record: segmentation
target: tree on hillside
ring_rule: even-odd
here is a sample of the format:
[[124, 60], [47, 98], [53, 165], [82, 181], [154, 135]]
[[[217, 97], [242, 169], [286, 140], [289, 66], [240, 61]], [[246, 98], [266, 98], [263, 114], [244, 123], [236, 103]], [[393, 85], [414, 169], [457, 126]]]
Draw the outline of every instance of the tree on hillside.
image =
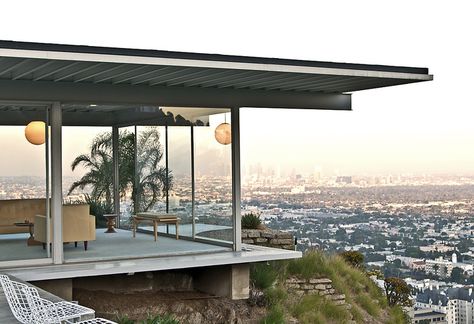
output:
[[425, 253], [422, 251], [421, 251], [419, 247], [415, 246], [408, 246], [405, 250], [405, 256], [409, 257], [418, 258], [423, 258], [425, 257]]
[[410, 298], [410, 287], [404, 280], [395, 277], [385, 278], [384, 285], [385, 291], [388, 302], [390, 306], [400, 305], [398, 306], [411, 306], [412, 302]]
[[[172, 186], [172, 174], [168, 170], [168, 182], [167, 179], [166, 168], [158, 165], [163, 156], [163, 150], [159, 141], [159, 133], [157, 127], [149, 127], [140, 133], [137, 142], [137, 162], [134, 153], [135, 134], [125, 130], [119, 133], [119, 192], [123, 198], [128, 188], [132, 190], [133, 209], [135, 212], [149, 210]], [[68, 195], [78, 188], [82, 190], [88, 186], [92, 188], [88, 202], [96, 202], [106, 205], [108, 210], [113, 208], [113, 161], [112, 138], [111, 131], [96, 136], [91, 143], [90, 153], [77, 156], [70, 166], [73, 171], [79, 166], [83, 166], [87, 171], [81, 179], [73, 183], [69, 189]]]
[[457, 283], [463, 283], [465, 280], [464, 273], [463, 269], [458, 267], [454, 267], [451, 273], [451, 280]]
[[344, 228], [340, 228], [336, 231], [335, 235], [335, 239], [339, 241], [343, 241], [346, 240], [347, 236], [346, 230]]
[[363, 269], [364, 267], [364, 255], [361, 253], [357, 251], [346, 251], [339, 254], [343, 258], [345, 262], [354, 267]]

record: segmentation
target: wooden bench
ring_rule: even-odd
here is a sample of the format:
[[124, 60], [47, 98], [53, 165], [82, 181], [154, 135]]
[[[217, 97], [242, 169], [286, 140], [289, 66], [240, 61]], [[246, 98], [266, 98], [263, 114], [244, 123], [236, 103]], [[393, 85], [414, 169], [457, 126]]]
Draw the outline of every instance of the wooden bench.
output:
[[153, 226], [154, 240], [157, 241], [158, 231], [158, 226], [160, 223], [169, 225], [170, 224], [174, 224], [176, 228], [176, 239], [179, 240], [179, 218], [175, 215], [166, 214], [158, 213], [139, 213], [136, 215], [132, 216], [133, 228], [133, 238], [137, 237], [136, 236], [136, 231], [139, 224], [143, 222], [152, 222]]

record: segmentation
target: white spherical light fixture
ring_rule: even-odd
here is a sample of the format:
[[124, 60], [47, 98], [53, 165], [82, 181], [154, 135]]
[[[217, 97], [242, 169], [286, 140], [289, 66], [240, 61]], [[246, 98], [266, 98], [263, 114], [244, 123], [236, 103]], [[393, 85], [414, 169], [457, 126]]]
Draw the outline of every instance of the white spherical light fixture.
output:
[[215, 137], [218, 143], [222, 144], [223, 145], [227, 145], [231, 143], [231, 127], [229, 123], [222, 123], [216, 127], [215, 132]]
[[45, 123], [42, 121], [32, 121], [26, 126], [25, 131], [25, 136], [28, 141], [29, 142], [34, 145], [41, 145], [45, 143]]

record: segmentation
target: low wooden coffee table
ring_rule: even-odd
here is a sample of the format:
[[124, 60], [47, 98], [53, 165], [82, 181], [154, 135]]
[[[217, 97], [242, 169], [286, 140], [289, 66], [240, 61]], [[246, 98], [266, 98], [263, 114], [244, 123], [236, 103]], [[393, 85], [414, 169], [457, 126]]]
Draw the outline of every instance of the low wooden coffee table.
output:
[[18, 222], [13, 224], [16, 226], [21, 227], [28, 227], [30, 236], [27, 241], [27, 246], [42, 245], [42, 243], [35, 240], [34, 237], [33, 232], [34, 234], [34, 223], [32, 222]]
[[160, 223], [169, 225], [170, 224], [174, 224], [176, 228], [176, 239], [179, 240], [179, 223], [180, 219], [176, 215], [157, 213], [147, 212], [142, 213], [138, 213], [137, 215], [132, 216], [133, 227], [132, 231], [133, 235], [133, 238], [135, 238], [137, 228], [139, 223], [144, 222], [152, 222], [153, 224], [154, 240], [157, 241], [158, 233], [158, 226]]

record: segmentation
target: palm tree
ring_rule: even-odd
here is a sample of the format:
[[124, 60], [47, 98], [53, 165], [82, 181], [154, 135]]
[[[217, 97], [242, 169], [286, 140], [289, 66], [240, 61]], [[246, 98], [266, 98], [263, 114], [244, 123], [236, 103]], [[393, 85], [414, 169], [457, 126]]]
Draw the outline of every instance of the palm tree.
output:
[[[159, 137], [159, 133], [155, 127], [148, 127], [140, 135], [137, 142], [137, 160], [135, 166], [135, 178], [130, 180], [130, 184], [135, 180], [132, 194], [135, 212], [147, 211], [157, 202], [159, 198], [165, 196], [167, 192], [172, 189], [173, 177], [170, 171], [167, 172], [165, 167], [158, 164], [163, 159], [163, 151], [160, 144]], [[131, 175], [131, 172], [126, 173]]]
[[[149, 210], [153, 205], [171, 189], [172, 183], [172, 173], [159, 164], [163, 156], [163, 151], [159, 140], [160, 138], [157, 127], [147, 127], [139, 136], [137, 143], [137, 160], [135, 160], [135, 134], [125, 130], [120, 132], [119, 137], [119, 191], [122, 198], [126, 193], [127, 189], [132, 189], [133, 210], [137, 212]], [[82, 190], [87, 186], [91, 186], [92, 190], [88, 200], [97, 202], [107, 207], [104, 209], [108, 212], [112, 211], [113, 201], [113, 155], [112, 136], [111, 131], [97, 135], [92, 141], [89, 154], [82, 154], [76, 157], [70, 166], [73, 171], [80, 165], [89, 170], [82, 178], [71, 185], [68, 195], [78, 188]]]

